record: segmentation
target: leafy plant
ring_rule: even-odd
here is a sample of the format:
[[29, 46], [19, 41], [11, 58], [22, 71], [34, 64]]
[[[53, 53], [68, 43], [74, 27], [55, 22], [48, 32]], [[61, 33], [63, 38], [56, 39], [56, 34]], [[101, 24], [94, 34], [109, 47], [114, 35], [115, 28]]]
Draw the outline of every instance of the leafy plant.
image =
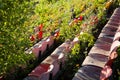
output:
[[14, 72], [16, 67], [21, 66], [21, 67], [26, 66], [27, 62], [28, 61], [30, 61], [28, 60], [35, 57], [32, 54], [28, 55], [24, 53], [26, 47], [27, 47], [31, 46], [31, 42], [30, 42], [28, 37], [29, 33], [27, 32], [28, 28], [27, 26], [29, 25], [25, 24], [24, 25], [25, 21], [27, 21], [29, 17], [32, 13], [32, 11], [30, 11], [34, 8], [32, 7], [34, 3], [33, 1], [23, 0], [25, 1], [13, 0], [15, 1], [11, 0], [0, 0], [0, 14], [1, 12], [0, 17], [0, 24], [1, 22], [0, 27], [0, 76], [2, 76], [6, 77], [6, 73], [7, 74]]
[[120, 45], [117, 49], [117, 53], [119, 57], [120, 55]]
[[82, 61], [84, 57], [85, 56], [80, 55], [80, 44], [75, 44], [71, 51], [69, 55], [67, 55], [68, 58], [65, 65], [64, 69], [64, 73], [62, 74], [66, 74], [71, 73], [67, 76], [65, 77], [61, 77], [59, 78], [63, 78], [63, 80], [67, 79], [71, 79], [74, 75], [81, 65]]
[[90, 47], [93, 46], [94, 42], [94, 37], [90, 34], [85, 32], [84, 34], [84, 32], [80, 34], [82, 35], [79, 36], [79, 39], [81, 43], [85, 43], [86, 44], [82, 46], [84, 46], [88, 47], [86, 46]]

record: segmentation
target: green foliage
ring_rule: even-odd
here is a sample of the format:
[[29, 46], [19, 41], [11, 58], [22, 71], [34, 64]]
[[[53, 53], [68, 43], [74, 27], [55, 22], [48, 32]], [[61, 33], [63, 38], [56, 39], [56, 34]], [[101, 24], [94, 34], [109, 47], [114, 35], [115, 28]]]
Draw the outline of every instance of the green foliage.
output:
[[[70, 73], [72, 73], [67, 76], [68, 78], [66, 79], [72, 78], [81, 65], [82, 61], [84, 57], [84, 56], [80, 54], [80, 44], [75, 44], [70, 53], [68, 56], [68, 60], [66, 62], [65, 66], [65, 70], [68, 74], [68, 71]], [[65, 79], [64, 78], [64, 80], [65, 80]]]
[[[79, 31], [82, 31], [86, 33], [80, 34], [79, 38], [80, 40], [80, 46], [79, 44], [75, 45], [75, 46], [72, 50], [71, 54], [69, 56], [68, 64], [67, 71], [69, 68], [69, 70], [73, 69], [74, 72], [75, 67], [74, 67], [76, 63], [74, 62], [80, 62], [77, 60], [81, 59], [80, 56], [81, 55], [85, 57], [84, 53], [87, 53], [88, 51], [88, 48], [92, 47], [94, 43], [94, 39], [93, 35], [91, 35], [93, 32], [91, 30], [93, 27], [98, 29], [94, 30], [97, 32], [99, 28], [98, 25], [101, 27], [101, 25], [103, 26], [104, 22], [105, 24], [106, 18], [107, 10], [105, 10], [105, 3], [108, 1], [104, 0], [83, 0], [85, 1], [79, 0], [40, 0], [40, 4], [38, 4], [35, 10], [35, 17], [35, 21], [33, 21], [35, 25], [37, 25], [41, 23], [45, 23], [44, 28], [45, 34], [49, 33], [49, 32], [53, 31], [58, 28], [60, 28], [60, 38], [59, 36], [60, 41], [64, 42], [67, 39], [72, 39], [77, 34], [79, 34]], [[74, 17], [79, 17], [81, 15], [85, 18], [80, 22], [76, 23], [71, 26], [67, 25], [70, 24], [68, 23], [73, 21], [73, 15], [74, 13]], [[91, 23], [93, 20], [94, 22], [93, 17], [91, 19], [91, 15], [92, 16], [96, 17], [96, 23]], [[88, 26], [83, 26], [84, 24]], [[69, 66], [72, 66], [72, 69], [71, 67]], [[97, 21], [98, 19], [98, 23]], [[86, 50], [87, 52], [85, 52]]]
[[113, 63], [114, 69], [113, 78], [116, 80], [119, 78], [120, 78], [120, 46], [119, 46], [116, 51], [118, 55], [116, 59], [115, 58]]
[[117, 53], [119, 57], [120, 55], [120, 45], [117, 49]]
[[[64, 40], [75, 36], [76, 33], [78, 33], [78, 31], [74, 31], [76, 28], [76, 30], [80, 30], [81, 26], [82, 28], [81, 24], [84, 24], [82, 23], [87, 22], [87, 24], [90, 20], [90, 18], [91, 14], [92, 14], [98, 17], [98, 19], [100, 19], [102, 15], [103, 16], [105, 12], [104, 9], [106, 0], [95, 0], [97, 1], [90, 0], [92, 1], [88, 0], [83, 1], [81, 0], [75, 0], [77, 1], [71, 0], [66, 0], [68, 1], [64, 0], [40, 0], [38, 5], [36, 6], [35, 10], [35, 14], [30, 22], [31, 22], [35, 25], [40, 25], [38, 24], [43, 23], [44, 25], [44, 32], [45, 32], [44, 36], [48, 36], [46, 35], [50, 33], [48, 32], [51, 32], [58, 28], [60, 28], [60, 35], [61, 33], [60, 40], [61, 38], [64, 42]], [[74, 17], [80, 17], [78, 16], [83, 15], [84, 19], [84, 20], [79, 23], [78, 23], [74, 25], [72, 25], [72, 27], [68, 25], [69, 23], [69, 22], [73, 21], [73, 18], [72, 17], [74, 13]]]
[[[63, 80], [70, 79], [74, 77], [74, 75], [81, 66], [81, 65], [85, 57], [85, 55], [84, 54], [81, 54], [81, 45], [78, 43], [74, 45], [74, 47], [72, 48], [72, 50], [71, 50], [70, 54], [68, 55], [68, 60], [66, 62], [64, 70], [66, 70], [64, 71], [64, 74], [66, 73], [67, 74], [69, 73], [69, 75], [62, 76], [61, 78], [63, 78]], [[65, 76], [67, 76], [65, 77]], [[67, 77], [67, 78], [66, 78]], [[61, 79], [60, 80], [61, 80]]]
[[70, 56], [71, 54], [71, 58], [72, 56], [74, 60], [71, 61], [76, 62], [76, 60], [79, 60], [80, 56], [80, 44], [75, 44], [74, 47], [73, 46]]
[[26, 55], [24, 52], [26, 47], [29, 47], [31, 43], [30, 42], [28, 36], [29, 35], [27, 29], [28, 31], [28, 25], [24, 24], [30, 16], [33, 8], [32, 5], [33, 7], [33, 2], [28, 0], [22, 0], [24, 1], [18, 0], [0, 0], [0, 76], [3, 75], [5, 75], [17, 66], [21, 66], [26, 65], [28, 60], [34, 57], [32, 56], [34, 55]]
[[76, 25], [71, 27], [70, 26], [66, 26], [61, 28], [60, 31], [60, 39], [64, 40], [63, 41], [67, 39], [71, 39], [75, 37], [75, 34], [79, 33], [80, 28], [81, 27]]
[[93, 46], [94, 42], [94, 36], [89, 33], [82, 33], [79, 37], [80, 43], [82, 43], [82, 47], [89, 47]]
[[[86, 32], [86, 33], [81, 34], [79, 38], [80, 40], [80, 46], [78, 43], [72, 50], [71, 58], [72, 57], [76, 57], [71, 59], [73, 59], [73, 61], [76, 61], [80, 59], [79, 53], [82, 53], [86, 48], [91, 47], [94, 43], [94, 38], [91, 34], [87, 33], [88, 32], [90, 32], [89, 27], [97, 26], [95, 25], [92, 26], [89, 23], [91, 19], [90, 18], [91, 15], [94, 15], [98, 17], [98, 19], [104, 19], [99, 23], [104, 23], [106, 19], [106, 12], [104, 9], [106, 0], [59, 0], [36, 0], [32, 1], [28, 0], [0, 0], [0, 76], [8, 73], [12, 70], [16, 69], [16, 67], [21, 67], [25, 66], [29, 67], [34, 66], [29, 64], [29, 60], [34, 60], [34, 56], [32, 54], [28, 55], [27, 56], [24, 52], [26, 47], [29, 47], [33, 45], [29, 40], [29, 36], [33, 30], [33, 26], [37, 26], [41, 23], [45, 24], [44, 25], [44, 32], [47, 32], [43, 35], [48, 36], [48, 34], [58, 28], [60, 28], [60, 41], [62, 41], [62, 42], [67, 39], [71, 39], [76, 36], [75, 35], [79, 33], [80, 29], [83, 29], [83, 32]], [[84, 18], [85, 19], [80, 22], [71, 26], [67, 25], [69, 24], [69, 22], [73, 21], [73, 18], [71, 18], [73, 15], [74, 13], [75, 17], [79, 17], [81, 14]], [[87, 27], [83, 27], [82, 24], [83, 24], [85, 23], [89, 24]], [[117, 3], [118, 6], [120, 3], [120, 1], [118, 0], [115, 0]], [[73, 64], [77, 64], [75, 63], [73, 62]], [[28, 72], [30, 71], [26, 71], [26, 73]]]

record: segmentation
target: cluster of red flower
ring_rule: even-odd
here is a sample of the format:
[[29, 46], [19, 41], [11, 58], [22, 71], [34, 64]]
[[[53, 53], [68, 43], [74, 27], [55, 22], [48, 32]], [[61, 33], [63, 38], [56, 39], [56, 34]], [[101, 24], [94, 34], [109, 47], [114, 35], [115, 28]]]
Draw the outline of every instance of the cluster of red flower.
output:
[[37, 38], [37, 40], [41, 40], [43, 36], [43, 24], [40, 24], [39, 26], [34, 29], [35, 33], [36, 34], [31, 35], [30, 38], [31, 41], [35, 41]]
[[70, 26], [74, 24], [78, 24], [77, 23], [82, 21], [84, 18], [81, 14], [79, 17], [75, 18], [74, 19], [74, 20], [69, 23]]

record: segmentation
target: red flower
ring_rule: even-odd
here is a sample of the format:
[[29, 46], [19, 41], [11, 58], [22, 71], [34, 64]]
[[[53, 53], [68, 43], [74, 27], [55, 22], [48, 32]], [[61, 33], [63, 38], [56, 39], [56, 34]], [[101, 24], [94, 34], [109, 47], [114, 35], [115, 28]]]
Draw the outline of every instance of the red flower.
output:
[[39, 27], [39, 31], [42, 31], [43, 25], [44, 24], [40, 24]]
[[79, 16], [78, 19], [78, 20], [82, 21], [83, 20], [83, 16]]
[[31, 42], [32, 41], [36, 40], [35, 39], [33, 35], [31, 36], [30, 37]]
[[43, 34], [42, 30], [41, 32], [40, 30], [37, 36], [38, 36], [38, 39], [42, 39]]
[[54, 36], [57, 37], [59, 36], [59, 32], [56, 32]]

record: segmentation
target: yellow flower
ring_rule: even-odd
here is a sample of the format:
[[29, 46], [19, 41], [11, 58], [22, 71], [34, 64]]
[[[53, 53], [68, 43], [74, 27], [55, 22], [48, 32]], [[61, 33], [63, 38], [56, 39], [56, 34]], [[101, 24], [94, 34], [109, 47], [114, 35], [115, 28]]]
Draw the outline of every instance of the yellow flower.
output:
[[107, 9], [111, 6], [112, 2], [113, 1], [110, 1], [106, 3], [105, 8]]
[[78, 64], [76, 64], [76, 67], [80, 67], [80, 65]]

